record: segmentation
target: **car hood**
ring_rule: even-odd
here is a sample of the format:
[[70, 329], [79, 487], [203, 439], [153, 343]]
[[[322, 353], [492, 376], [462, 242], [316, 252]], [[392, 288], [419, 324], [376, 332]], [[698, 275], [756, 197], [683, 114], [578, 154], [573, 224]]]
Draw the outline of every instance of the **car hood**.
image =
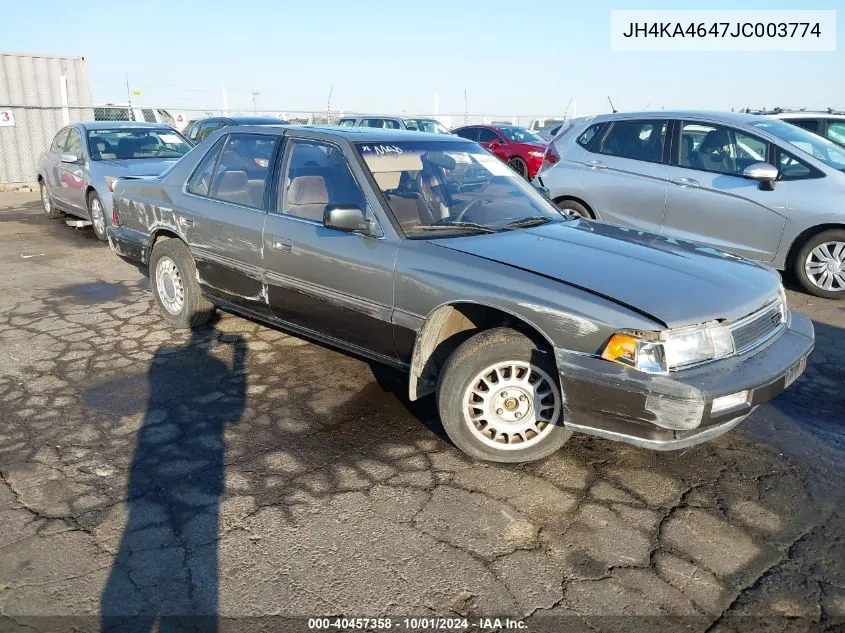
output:
[[670, 327], [680, 327], [712, 320], [732, 320], [749, 314], [777, 295], [780, 282], [778, 274], [772, 269], [701, 244], [597, 222], [578, 220], [569, 222], [556, 222], [531, 228], [465, 237], [432, 240], [433, 244], [480, 257], [548, 277], [610, 299], [644, 314]]
[[137, 176], [157, 176], [179, 160], [175, 158], [163, 159], [150, 159], [114, 160], [95, 161], [96, 169], [103, 175], [107, 175], [116, 177]]

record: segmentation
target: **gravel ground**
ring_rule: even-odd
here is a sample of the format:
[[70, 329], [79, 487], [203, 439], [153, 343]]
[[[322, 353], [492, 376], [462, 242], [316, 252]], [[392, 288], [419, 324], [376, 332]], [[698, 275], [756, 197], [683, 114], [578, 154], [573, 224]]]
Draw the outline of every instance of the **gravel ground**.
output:
[[815, 320], [818, 346], [806, 373], [792, 388], [721, 439], [680, 452], [663, 454], [577, 435], [550, 459], [526, 465], [502, 466], [472, 461], [444, 440], [431, 399], [409, 404], [396, 377], [364, 362], [235, 316], [221, 314], [212, 327], [189, 333], [168, 331], [156, 314], [147, 279], [96, 241], [90, 229], [75, 230], [43, 216], [32, 194], [0, 194], [0, 605], [0, 630], [149, 630], [157, 616], [211, 615], [209, 619], [162, 620], [205, 630], [307, 630], [307, 621], [283, 619], [322, 616], [390, 617], [395, 631], [415, 628], [403, 616], [465, 618], [468, 628], [507, 629], [506, 616], [532, 631], [770, 631], [845, 630], [845, 528], [842, 509], [845, 444], [845, 305], [789, 291], [790, 304]]

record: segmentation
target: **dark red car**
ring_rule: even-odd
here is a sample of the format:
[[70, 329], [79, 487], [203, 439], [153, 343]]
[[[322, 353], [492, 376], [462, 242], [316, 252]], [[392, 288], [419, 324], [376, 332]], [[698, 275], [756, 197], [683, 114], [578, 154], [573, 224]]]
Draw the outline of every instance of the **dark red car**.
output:
[[463, 138], [477, 142], [495, 155], [528, 180], [532, 180], [541, 166], [548, 143], [540, 136], [526, 128], [514, 125], [500, 124], [491, 124], [487, 125], [473, 125], [465, 126], [455, 129], [453, 133]]

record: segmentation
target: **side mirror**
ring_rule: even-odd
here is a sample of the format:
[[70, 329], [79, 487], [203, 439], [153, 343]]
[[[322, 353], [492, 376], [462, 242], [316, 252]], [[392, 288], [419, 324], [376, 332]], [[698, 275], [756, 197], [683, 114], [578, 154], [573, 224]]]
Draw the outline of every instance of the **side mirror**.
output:
[[776, 180], [779, 175], [778, 169], [774, 166], [765, 162], [758, 162], [750, 165], [745, 168], [742, 173], [742, 177], [747, 179], [770, 183]]
[[79, 162], [79, 157], [73, 153], [69, 152], [62, 152], [59, 157], [61, 162], [66, 163], [75, 163]]
[[501, 144], [499, 140], [495, 139], [488, 144], [489, 148], [493, 149], [498, 147], [502, 145]]
[[324, 212], [323, 223], [325, 227], [347, 232], [361, 232], [369, 235], [371, 231], [371, 226], [362, 209], [356, 206], [332, 205], [328, 205]]

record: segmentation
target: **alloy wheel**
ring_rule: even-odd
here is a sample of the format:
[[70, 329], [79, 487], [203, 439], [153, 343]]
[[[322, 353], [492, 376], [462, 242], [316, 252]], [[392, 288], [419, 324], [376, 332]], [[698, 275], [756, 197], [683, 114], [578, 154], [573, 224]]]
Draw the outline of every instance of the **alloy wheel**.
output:
[[523, 161], [517, 158], [514, 158], [508, 161], [508, 165], [521, 176], [525, 179], [527, 176], [527, 167]]
[[49, 194], [45, 185], [42, 182], [41, 187], [41, 199], [43, 207], [45, 213], [50, 214], [52, 210], [52, 205]]
[[804, 269], [809, 280], [820, 289], [830, 292], [838, 292], [845, 291], [845, 242], [833, 241], [820, 244], [811, 250], [804, 264]]
[[95, 232], [99, 235], [104, 235], [105, 231], [105, 218], [102, 205], [99, 199], [95, 197], [93, 197], [90, 204], [91, 212], [91, 217]]
[[463, 403], [464, 420], [473, 436], [485, 444], [498, 450], [514, 450], [523, 449], [543, 441], [555, 428], [561, 415], [561, 397], [556, 382], [543, 370], [530, 363], [515, 361], [507, 361], [494, 364], [482, 370], [471, 380], [464, 394]]

